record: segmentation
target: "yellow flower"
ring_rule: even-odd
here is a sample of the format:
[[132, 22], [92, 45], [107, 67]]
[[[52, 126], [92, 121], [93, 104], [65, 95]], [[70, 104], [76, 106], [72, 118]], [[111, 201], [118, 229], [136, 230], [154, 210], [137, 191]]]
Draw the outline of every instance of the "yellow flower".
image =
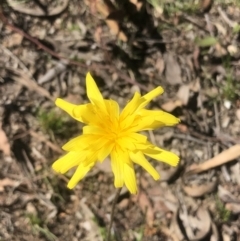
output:
[[159, 86], [142, 97], [137, 91], [120, 114], [118, 103], [113, 100], [104, 99], [90, 73], [86, 75], [86, 83], [87, 93], [90, 103], [81, 105], [75, 105], [58, 98], [55, 103], [59, 107], [65, 111], [72, 117], [77, 120], [86, 124], [83, 128], [83, 134], [71, 140], [62, 147], [68, 153], [56, 161], [52, 166], [55, 171], [63, 174], [73, 167], [78, 167], [67, 185], [71, 190], [88, 172], [98, 161], [103, 162], [106, 157], [110, 155], [112, 170], [115, 178], [114, 182], [115, 188], [126, 186], [132, 194], [137, 194], [137, 186], [133, 162], [140, 165], [156, 180], [160, 178], [158, 172], [154, 169], [145, 156], [164, 162], [172, 166], [176, 166], [179, 161], [179, 156], [155, 146], [148, 141], [146, 136], [136, 133], [145, 130], [151, 130], [165, 126], [172, 126], [179, 123], [179, 119], [170, 114], [160, 110], [151, 110], [145, 109], [146, 105], [154, 98], [163, 93], [163, 89]]

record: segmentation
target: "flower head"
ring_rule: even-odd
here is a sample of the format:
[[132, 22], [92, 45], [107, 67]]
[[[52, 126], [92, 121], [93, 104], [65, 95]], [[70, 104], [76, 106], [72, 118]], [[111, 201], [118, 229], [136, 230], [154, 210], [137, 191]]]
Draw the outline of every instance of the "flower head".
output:
[[163, 89], [159, 87], [142, 96], [137, 91], [128, 103], [120, 113], [118, 102], [112, 100], [104, 99], [90, 73], [86, 75], [86, 83], [87, 95], [90, 101], [88, 104], [76, 105], [67, 102], [59, 98], [55, 101], [56, 105], [65, 111], [72, 117], [77, 120], [86, 124], [83, 128], [83, 134], [71, 140], [62, 147], [68, 153], [56, 161], [52, 166], [54, 170], [63, 174], [73, 167], [78, 167], [67, 185], [71, 190], [88, 172], [97, 162], [103, 162], [106, 157], [110, 155], [112, 170], [114, 174], [114, 184], [116, 188], [126, 185], [130, 192], [134, 194], [137, 193], [137, 187], [135, 173], [133, 164], [135, 163], [141, 166], [156, 180], [161, 177], [146, 158], [146, 156], [166, 163], [172, 166], [176, 166], [179, 161], [179, 157], [175, 154], [155, 146], [148, 141], [146, 136], [137, 133], [144, 130], [152, 130], [160, 127], [177, 125], [179, 119], [170, 114], [160, 110], [149, 110], [145, 108], [150, 101], [157, 96], [163, 93]]

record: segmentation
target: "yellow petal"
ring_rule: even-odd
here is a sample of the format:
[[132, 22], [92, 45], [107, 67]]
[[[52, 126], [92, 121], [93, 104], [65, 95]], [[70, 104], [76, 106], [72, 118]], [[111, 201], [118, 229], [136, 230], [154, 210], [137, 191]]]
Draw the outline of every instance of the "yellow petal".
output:
[[92, 104], [77, 105], [73, 104], [70, 103], [62, 99], [58, 98], [57, 98], [55, 102], [55, 104], [69, 114], [70, 116], [78, 121], [88, 124], [91, 123], [95, 123], [99, 120], [97, 115], [94, 113]]
[[70, 152], [68, 153], [57, 160], [53, 163], [52, 168], [57, 172], [62, 173], [62, 174], [66, 172], [73, 167], [79, 165], [80, 162], [86, 158], [86, 153], [84, 152]]
[[84, 126], [83, 129], [83, 134], [88, 135], [103, 135], [105, 134], [104, 129], [98, 126], [86, 125], [88, 126]]
[[135, 152], [130, 152], [130, 157], [133, 162], [139, 165], [145, 169], [155, 180], [158, 180], [160, 177], [159, 173], [158, 173], [141, 152], [133, 153]]
[[164, 111], [158, 110], [150, 110], [142, 109], [139, 114], [142, 118], [149, 117], [151, 116], [156, 122], [160, 122], [165, 126], [172, 126], [178, 124], [180, 121], [180, 119], [175, 117], [175, 116]]
[[103, 97], [96, 84], [90, 73], [88, 72], [86, 76], [86, 83], [87, 95], [91, 103], [95, 105], [98, 109], [98, 111], [103, 112], [105, 114], [107, 114], [105, 103], [103, 99]]
[[129, 133], [124, 136], [119, 138], [118, 138], [117, 142], [119, 146], [120, 146], [124, 149], [134, 151], [134, 150], [138, 150], [137, 144], [141, 144], [145, 145], [147, 142], [147, 137], [141, 134], [137, 133]]
[[133, 164], [131, 161], [130, 164], [124, 163], [124, 181], [126, 186], [130, 192], [132, 194], [136, 194], [137, 192], [137, 186], [135, 173], [134, 169]]
[[175, 154], [171, 152], [161, 149], [155, 146], [151, 146], [153, 147], [149, 147], [149, 148], [142, 151], [144, 154], [156, 160], [164, 162], [172, 166], [177, 166], [177, 165], [179, 162], [179, 157]]
[[107, 156], [111, 153], [112, 149], [113, 149], [114, 143], [110, 142], [108, 142], [98, 151], [98, 155], [97, 156], [99, 161], [101, 162], [105, 160]]
[[173, 115], [163, 111], [155, 111], [143, 109], [140, 111], [139, 111], [137, 116], [132, 124], [133, 127], [130, 130], [133, 132], [138, 132], [144, 130], [152, 130], [160, 127], [167, 126], [172, 126], [178, 124], [180, 121], [180, 119], [175, 117]]
[[141, 99], [142, 103], [138, 106], [138, 110], [139, 110], [143, 108], [153, 99], [164, 92], [163, 88], [159, 86], [158, 87], [154, 89], [148, 93], [141, 97]]
[[120, 120], [122, 128], [125, 128], [128, 124], [128, 126], [132, 125], [133, 119], [134, 121], [135, 116], [138, 112], [140, 110], [146, 106], [152, 99], [161, 94], [164, 92], [163, 88], [159, 86], [145, 95], [141, 97], [141, 95], [137, 92], [135, 93], [133, 98], [132, 99], [125, 107], [122, 112], [120, 116]]
[[88, 72], [86, 76], [86, 81], [87, 95], [90, 101], [92, 100], [96, 100], [102, 102], [103, 102], [103, 98], [102, 95], [99, 90], [93, 78], [89, 72]]
[[101, 162], [109, 155], [112, 150], [114, 144], [111, 140], [111, 142], [107, 139], [105, 137], [101, 137], [99, 138], [95, 138], [90, 144], [89, 142], [88, 151], [89, 155], [88, 156], [84, 162], [85, 163], [86, 163], [85, 165], [93, 161], [97, 160]]
[[78, 167], [74, 174], [68, 183], [67, 187], [70, 189], [73, 189], [82, 178], [84, 178], [84, 177], [95, 164], [95, 162], [90, 163], [89, 165], [85, 166], [81, 163]]
[[114, 184], [116, 188], [121, 187], [124, 185], [123, 170], [124, 172], [123, 166], [124, 156], [122, 155], [122, 151], [117, 147], [115, 146], [111, 153], [111, 162], [112, 170], [114, 174], [115, 179], [114, 180]]
[[106, 108], [108, 112], [109, 116], [111, 120], [115, 121], [119, 119], [119, 106], [117, 102], [113, 100], [104, 100]]
[[122, 138], [118, 138], [117, 142], [119, 146], [120, 146], [125, 149], [133, 151], [134, 150], [136, 150], [135, 140], [132, 138], [128, 137], [124, 137]]
[[120, 120], [121, 122], [128, 116], [134, 113], [135, 111], [138, 107], [141, 102], [138, 101], [140, 101], [140, 97], [141, 97], [140, 93], [136, 92], [133, 97], [131, 101], [129, 101], [122, 111], [120, 116]]
[[79, 136], [75, 138], [74, 138], [65, 144], [62, 148], [63, 150], [68, 151], [80, 151], [85, 149], [91, 146], [92, 142], [96, 140], [96, 136], [90, 135], [84, 135], [86, 134]]
[[60, 108], [66, 112], [72, 117], [74, 118], [73, 115], [73, 109], [78, 106], [74, 104], [72, 104], [62, 99], [58, 98], [55, 101], [56, 106], [60, 107]]

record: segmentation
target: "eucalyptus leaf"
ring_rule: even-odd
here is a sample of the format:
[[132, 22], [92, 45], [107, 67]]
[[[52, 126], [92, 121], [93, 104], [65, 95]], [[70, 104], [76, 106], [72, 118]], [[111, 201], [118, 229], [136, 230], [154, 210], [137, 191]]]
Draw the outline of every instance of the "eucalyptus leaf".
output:
[[202, 39], [198, 39], [200, 38], [195, 39], [195, 43], [200, 47], [210, 47], [216, 44], [218, 41], [215, 37], [209, 36]]

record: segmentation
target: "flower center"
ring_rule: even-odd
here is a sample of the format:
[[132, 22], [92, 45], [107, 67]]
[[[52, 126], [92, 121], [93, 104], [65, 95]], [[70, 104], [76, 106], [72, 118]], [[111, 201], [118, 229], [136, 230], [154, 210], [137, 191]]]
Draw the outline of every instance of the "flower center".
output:
[[113, 121], [109, 121], [105, 123], [105, 132], [108, 138], [109, 139], [116, 142], [119, 138], [122, 138], [125, 134], [122, 130], [120, 126], [119, 120], [115, 120]]

